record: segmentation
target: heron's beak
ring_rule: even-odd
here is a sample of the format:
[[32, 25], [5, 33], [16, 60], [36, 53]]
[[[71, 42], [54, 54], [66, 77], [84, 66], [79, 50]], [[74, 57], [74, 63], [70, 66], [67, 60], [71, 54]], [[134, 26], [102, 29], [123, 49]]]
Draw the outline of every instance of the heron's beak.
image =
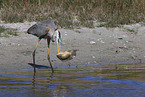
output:
[[57, 46], [58, 54], [61, 50], [61, 48], [62, 36], [60, 32], [61, 31], [56, 30], [56, 36]]

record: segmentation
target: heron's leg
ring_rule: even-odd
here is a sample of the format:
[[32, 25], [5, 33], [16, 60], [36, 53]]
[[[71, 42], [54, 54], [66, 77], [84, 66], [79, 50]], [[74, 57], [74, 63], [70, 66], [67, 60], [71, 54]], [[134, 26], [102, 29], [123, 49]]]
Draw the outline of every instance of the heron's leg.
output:
[[48, 37], [47, 41], [48, 45], [48, 60], [51, 67], [52, 72], [54, 72], [50, 59], [49, 48], [50, 43], [50, 39]]
[[37, 43], [33, 52], [33, 60], [34, 68], [34, 72], [36, 72], [35, 65], [35, 54], [38, 44], [41, 39], [38, 39]]

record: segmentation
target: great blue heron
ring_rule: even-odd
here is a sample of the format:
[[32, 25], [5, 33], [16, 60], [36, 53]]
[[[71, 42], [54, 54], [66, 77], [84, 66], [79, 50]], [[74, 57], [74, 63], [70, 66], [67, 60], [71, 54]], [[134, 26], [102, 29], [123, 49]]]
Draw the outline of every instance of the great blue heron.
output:
[[51, 41], [53, 42], [57, 41], [57, 49], [59, 54], [61, 43], [61, 34], [57, 29], [57, 25], [56, 27], [53, 20], [43, 20], [45, 21], [40, 21], [30, 27], [27, 31], [28, 34], [30, 34], [34, 35], [38, 37], [38, 41], [33, 52], [33, 60], [34, 68], [34, 72], [36, 72], [35, 65], [35, 54], [38, 44], [42, 38], [47, 39], [48, 47], [48, 60], [51, 67], [52, 72], [54, 72], [50, 59], [49, 50], [49, 46]]

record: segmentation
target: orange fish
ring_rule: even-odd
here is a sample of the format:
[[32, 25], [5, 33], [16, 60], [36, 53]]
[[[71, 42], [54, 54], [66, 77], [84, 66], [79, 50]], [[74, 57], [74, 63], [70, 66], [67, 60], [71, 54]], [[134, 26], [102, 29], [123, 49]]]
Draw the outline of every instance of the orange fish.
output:
[[76, 56], [76, 52], [77, 50], [70, 51], [69, 49], [69, 51], [61, 52], [60, 52], [56, 55], [57, 57], [58, 58], [63, 61], [64, 60], [69, 60], [74, 59], [72, 58]]

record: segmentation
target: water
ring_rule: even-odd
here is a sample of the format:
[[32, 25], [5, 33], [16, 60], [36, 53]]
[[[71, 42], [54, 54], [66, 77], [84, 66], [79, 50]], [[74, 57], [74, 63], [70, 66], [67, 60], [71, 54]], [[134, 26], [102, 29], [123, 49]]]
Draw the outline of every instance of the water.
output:
[[117, 65], [98, 67], [100, 66], [93, 66], [77, 68], [63, 68], [59, 69], [57, 68], [55, 69], [55, 73], [52, 74], [51, 72], [46, 69], [37, 69], [37, 70], [36, 74], [33, 73], [33, 69], [29, 70], [16, 71], [10, 72], [0, 72], [0, 97], [145, 97], [145, 68], [144, 64], [134, 64], [136, 65], [128, 64], [125, 64], [121, 65]]

